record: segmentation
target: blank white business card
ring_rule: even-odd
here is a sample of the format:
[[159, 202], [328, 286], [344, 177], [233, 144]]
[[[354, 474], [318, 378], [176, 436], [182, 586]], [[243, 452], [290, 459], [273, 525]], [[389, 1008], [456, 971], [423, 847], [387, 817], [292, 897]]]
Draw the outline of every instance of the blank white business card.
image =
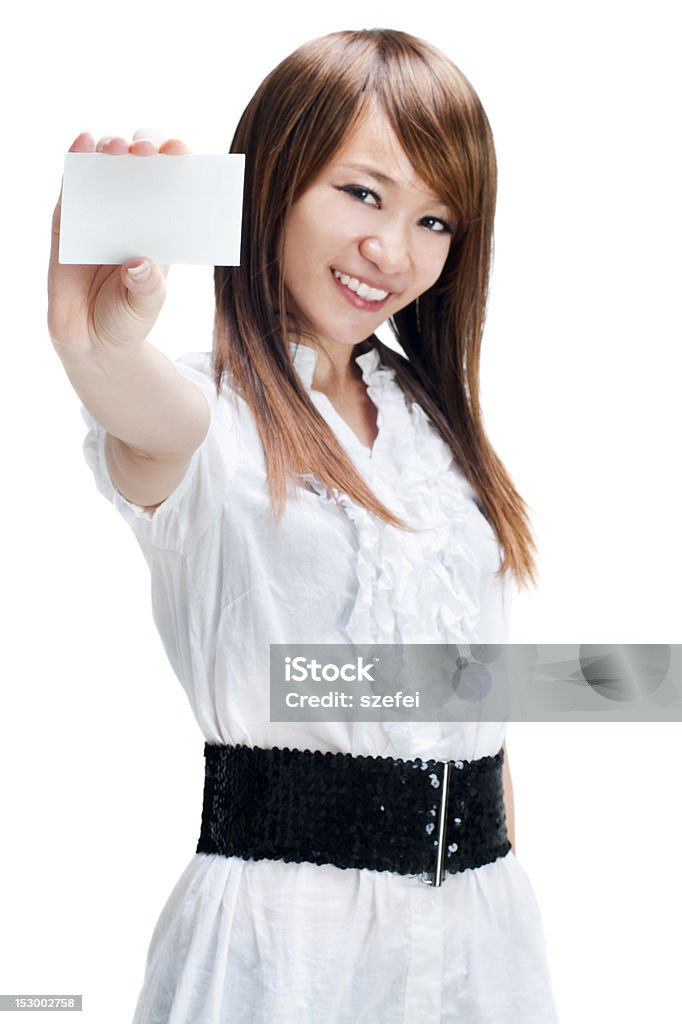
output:
[[160, 265], [181, 264], [202, 264], [218, 266], [239, 266], [240, 260], [241, 226], [245, 158], [244, 154], [135, 156], [131, 154], [116, 156], [100, 153], [66, 153], [64, 166], [59, 259], [62, 264], [120, 264], [136, 257], [148, 256]]

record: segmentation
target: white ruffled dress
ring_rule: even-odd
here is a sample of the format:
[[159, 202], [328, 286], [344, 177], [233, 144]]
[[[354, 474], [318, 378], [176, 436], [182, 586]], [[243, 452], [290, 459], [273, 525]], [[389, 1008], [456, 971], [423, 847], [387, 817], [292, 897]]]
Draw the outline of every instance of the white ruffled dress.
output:
[[[112, 484], [106, 465], [103, 428], [81, 407], [88, 429], [83, 450], [98, 487], [131, 526], [151, 572], [153, 616], [172, 667], [185, 691], [203, 736], [197, 743], [197, 757], [203, 758], [203, 742], [294, 748], [379, 756], [470, 760], [498, 753], [505, 739], [505, 723], [390, 722], [273, 723], [269, 721], [269, 645], [275, 643], [501, 643], [507, 640], [508, 585], [494, 577], [502, 551], [449, 451], [419, 406], [408, 400], [375, 349], [356, 357], [378, 416], [378, 437], [367, 450], [323, 394], [311, 389], [317, 352], [300, 344], [291, 350], [297, 371], [316, 406], [380, 499], [419, 531], [411, 533], [391, 527], [342, 494], [338, 505], [312, 475], [289, 501], [279, 527], [270, 516], [263, 449], [249, 409], [227, 380], [219, 398], [214, 392], [211, 353], [190, 353], [175, 361], [177, 369], [203, 390], [212, 411], [210, 428], [180, 484], [162, 505], [151, 513], [124, 498]], [[201, 793], [197, 793], [197, 834], [188, 837], [189, 862], [163, 907], [152, 936], [133, 1024], [553, 1024], [557, 1021], [538, 906], [528, 876], [512, 852], [490, 864], [449, 876], [439, 889], [395, 873], [195, 854], [201, 815]]]

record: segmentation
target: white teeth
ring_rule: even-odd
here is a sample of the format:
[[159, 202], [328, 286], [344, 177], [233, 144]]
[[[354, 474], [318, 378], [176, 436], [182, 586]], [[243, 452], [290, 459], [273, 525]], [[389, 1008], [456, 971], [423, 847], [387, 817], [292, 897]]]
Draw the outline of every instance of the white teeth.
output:
[[334, 270], [334, 274], [342, 283], [361, 297], [367, 300], [374, 301], [381, 301], [387, 297], [390, 292], [373, 288], [364, 283], [360, 283], [357, 279], [348, 276], [338, 271]]

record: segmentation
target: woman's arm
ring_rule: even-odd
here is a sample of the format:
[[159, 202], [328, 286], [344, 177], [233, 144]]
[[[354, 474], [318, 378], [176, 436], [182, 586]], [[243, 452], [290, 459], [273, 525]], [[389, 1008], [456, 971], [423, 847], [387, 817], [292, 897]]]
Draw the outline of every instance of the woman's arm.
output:
[[106, 429], [105, 450], [107, 465], [113, 484], [126, 499], [148, 508], [161, 504], [182, 480], [194, 452], [206, 436], [210, 422], [210, 411], [206, 398], [196, 384], [182, 376], [168, 357], [146, 340], [132, 351], [103, 351], [90, 356], [57, 349], [73, 387], [91, 416]]
[[511, 844], [513, 853], [516, 854], [515, 841], [515, 830], [513, 790], [510, 771], [509, 761], [505, 742], [503, 746], [504, 755], [503, 776], [504, 792], [505, 810], [508, 834]]

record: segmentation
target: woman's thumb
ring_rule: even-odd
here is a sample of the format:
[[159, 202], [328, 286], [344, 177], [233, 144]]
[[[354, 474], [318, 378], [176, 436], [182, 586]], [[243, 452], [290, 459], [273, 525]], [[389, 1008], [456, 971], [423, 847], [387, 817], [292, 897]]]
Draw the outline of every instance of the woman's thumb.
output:
[[122, 267], [122, 279], [128, 291], [128, 300], [132, 308], [142, 314], [158, 312], [165, 298], [165, 277], [158, 266], [148, 258], [138, 258]]

